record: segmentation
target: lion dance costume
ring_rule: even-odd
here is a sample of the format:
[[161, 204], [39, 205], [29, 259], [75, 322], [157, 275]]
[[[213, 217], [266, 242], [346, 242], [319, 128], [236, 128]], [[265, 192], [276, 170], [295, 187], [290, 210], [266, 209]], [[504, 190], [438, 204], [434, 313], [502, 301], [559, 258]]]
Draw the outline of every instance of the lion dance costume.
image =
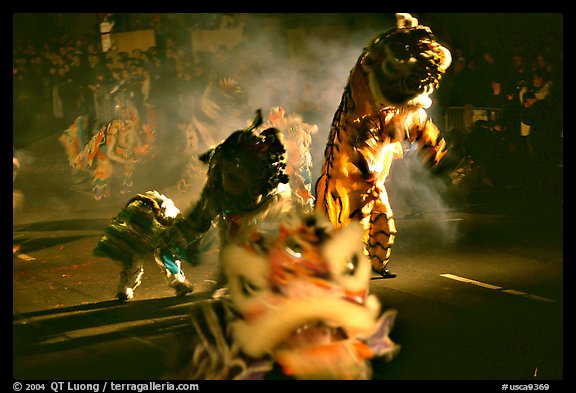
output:
[[385, 183], [393, 160], [400, 158], [408, 151], [418, 149], [424, 161], [434, 164], [438, 163], [446, 153], [446, 144], [438, 129], [428, 117], [425, 111], [431, 104], [429, 96], [439, 85], [439, 81], [451, 62], [451, 55], [448, 49], [437, 43], [430, 29], [421, 25], [410, 14], [397, 14], [397, 27], [374, 38], [363, 51], [352, 69], [339, 106], [334, 116], [325, 151], [322, 173], [316, 184], [316, 210], [326, 215], [336, 227], [344, 227], [354, 220], [360, 221], [365, 231], [364, 239], [365, 251], [369, 257], [373, 270], [386, 278], [395, 277], [387, 268], [396, 232], [393, 214], [385, 187]]
[[[294, 195], [287, 173], [299, 173], [309, 167], [288, 169], [284, 136], [292, 137], [283, 123], [297, 125], [302, 132], [300, 117], [288, 121], [279, 107], [271, 111], [272, 122], [284, 130], [272, 127], [256, 132], [263, 126], [260, 112], [248, 130], [237, 131], [203, 158], [209, 162], [208, 176], [200, 201], [166, 233], [168, 244], [182, 234], [190, 241], [189, 250], [208, 228], [213, 219], [217, 216], [221, 232], [220, 264], [228, 294], [213, 299], [197, 302], [192, 306], [189, 323], [174, 342], [174, 350], [168, 354], [165, 378], [175, 379], [371, 379], [374, 360], [392, 360], [401, 348], [389, 337], [396, 315], [395, 309], [382, 312], [379, 300], [369, 292], [370, 263], [363, 253], [363, 230], [359, 223], [352, 223], [344, 228], [335, 228], [325, 217], [309, 209], [309, 200]], [[298, 133], [306, 140], [309, 133]]]
[[170, 199], [154, 191], [134, 196], [105, 230], [94, 251], [97, 256], [106, 256], [122, 263], [118, 296], [122, 301], [131, 299], [143, 273], [142, 260], [151, 253], [178, 296], [193, 290], [181, 269], [181, 261], [198, 262], [194, 257], [205, 233], [216, 223], [220, 231], [220, 264], [228, 293], [213, 299], [196, 302], [191, 307], [189, 324], [174, 340], [174, 350], [168, 353], [165, 378], [177, 379], [371, 379], [373, 360], [391, 360], [400, 348], [389, 336], [396, 316], [396, 310], [382, 311], [377, 296], [369, 294], [370, 264], [363, 252], [361, 225], [356, 223], [337, 229], [324, 217], [311, 210], [306, 199], [293, 197], [287, 171], [287, 151], [282, 130], [264, 125], [261, 112], [257, 111], [255, 119], [248, 128], [235, 132], [200, 157], [208, 166], [207, 178], [200, 197], [186, 214], [181, 214]]
[[201, 155], [200, 161], [208, 165], [207, 178], [199, 198], [186, 214], [181, 214], [171, 199], [155, 190], [133, 196], [105, 229], [94, 250], [94, 256], [111, 258], [121, 265], [120, 280], [117, 296], [119, 300], [131, 300], [134, 296], [134, 291], [141, 283], [144, 259], [152, 255], [166, 278], [170, 287], [174, 288], [178, 296], [186, 295], [194, 289], [182, 270], [182, 262], [197, 264], [205, 233], [216, 223], [220, 229], [221, 243], [225, 244], [249, 230], [252, 226], [268, 217], [282, 215], [289, 211], [290, 190], [286, 173], [285, 151], [280, 130], [271, 127], [257, 133], [256, 128], [262, 124], [262, 117], [259, 110], [252, 124], [246, 129], [233, 132], [228, 138]]
[[357, 222], [338, 230], [322, 216], [310, 214], [296, 214], [292, 212], [279, 217], [279, 221], [268, 220], [262, 225], [253, 226], [245, 235], [221, 248], [220, 259], [229, 290], [229, 296], [196, 302], [192, 307], [189, 326], [177, 336], [175, 351], [168, 357], [166, 378], [199, 380], [204, 379], [371, 379], [373, 360], [391, 360], [401, 348], [388, 337], [397, 313], [394, 309], [383, 312], [376, 295], [369, 294], [370, 264], [362, 250], [362, 228]]
[[207, 178], [199, 198], [187, 213], [167, 215], [168, 202], [153, 193], [157, 206], [141, 197], [132, 200], [149, 206], [128, 218], [129, 223], [145, 222], [144, 217], [154, 217], [159, 224], [152, 222], [143, 226], [121, 225], [112, 238], [102, 238], [98, 249], [110, 244], [124, 250], [127, 245], [168, 258], [156, 258], [167, 267], [177, 259], [193, 261], [205, 233], [216, 223], [220, 230], [220, 263], [228, 294], [192, 305], [189, 324], [175, 342], [175, 351], [170, 353], [166, 365], [166, 379], [370, 379], [374, 360], [391, 360], [400, 348], [389, 336], [396, 316], [396, 310], [383, 311], [377, 297], [369, 292], [371, 270], [390, 277], [386, 267], [396, 232], [391, 209], [384, 184], [393, 160], [416, 148], [425, 161], [435, 164], [445, 155], [445, 142], [425, 111], [431, 104], [430, 95], [451, 62], [450, 52], [435, 41], [431, 31], [407, 14], [398, 14], [398, 28], [376, 37], [364, 50], [352, 70], [339, 107], [334, 117], [326, 149], [322, 173], [316, 183], [315, 209], [310, 212], [310, 196], [294, 199], [292, 186], [299, 168], [288, 169], [284, 130], [280, 131], [286, 121], [282, 110], [272, 111], [270, 118], [271, 126], [259, 132], [263, 122], [260, 110], [249, 128], [233, 132], [228, 138], [199, 157], [208, 167]]
[[162, 235], [181, 215], [179, 210], [170, 199], [156, 191], [149, 191], [143, 194], [138, 194], [130, 199], [119, 213], [105, 229], [93, 252], [95, 256], [113, 259], [121, 265], [120, 280], [116, 294], [119, 300], [131, 300], [134, 296], [134, 291], [141, 283], [141, 279], [144, 273], [144, 262], [151, 254], [165, 277], [169, 286], [174, 289], [177, 296], [185, 295], [193, 290], [193, 286], [186, 278], [182, 268], [182, 261], [190, 262], [184, 249], [185, 244], [173, 244], [171, 249], [165, 247], [161, 241]]
[[216, 145], [219, 140], [225, 138], [227, 132], [235, 127], [239, 120], [246, 117], [246, 101], [246, 96], [238, 81], [232, 78], [224, 77], [215, 77], [209, 83], [193, 106], [190, 122], [186, 126], [184, 132], [186, 140], [186, 147], [184, 152], [187, 160], [182, 176], [178, 184], [178, 189], [184, 193], [202, 186], [205, 179], [204, 163], [200, 161], [199, 156], [204, 152]]
[[286, 172], [289, 178], [289, 183], [291, 190], [291, 195], [295, 203], [301, 210], [308, 211], [313, 211], [315, 200], [312, 191], [312, 157], [311, 152], [312, 136], [318, 129], [317, 125], [304, 122], [302, 117], [296, 113], [287, 113], [283, 107], [276, 106], [270, 109], [267, 120], [262, 127], [274, 127], [281, 131], [286, 149], [287, 156], [286, 159], [287, 163]]
[[101, 127], [92, 136], [91, 127], [92, 121], [90, 117], [85, 115], [77, 117], [71, 126], [60, 135], [59, 140], [66, 152], [73, 176], [77, 176], [83, 172], [90, 174], [92, 185], [92, 193], [95, 200], [99, 200], [112, 196], [112, 184], [117, 174], [121, 182], [119, 194], [127, 194], [132, 190], [134, 169], [136, 165], [151, 156], [151, 148], [155, 139], [155, 131], [148, 124], [140, 122], [135, 107], [131, 104], [118, 101], [115, 111], [116, 118], [111, 120]]

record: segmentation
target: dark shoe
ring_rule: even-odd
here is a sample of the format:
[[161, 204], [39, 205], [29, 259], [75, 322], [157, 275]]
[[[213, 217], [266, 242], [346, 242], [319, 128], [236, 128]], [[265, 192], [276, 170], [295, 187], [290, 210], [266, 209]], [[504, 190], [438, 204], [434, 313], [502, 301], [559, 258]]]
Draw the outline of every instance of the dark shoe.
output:
[[384, 267], [383, 267], [379, 270], [372, 268], [374, 272], [378, 273], [379, 274], [384, 278], [386, 279], [391, 278], [395, 278], [396, 276], [396, 274], [391, 272]]
[[116, 295], [116, 297], [118, 300], [123, 302], [126, 301], [132, 300], [134, 296], [133, 289], [131, 288], [126, 288], [123, 290], [119, 290]]
[[173, 286], [176, 292], [176, 296], [184, 296], [189, 293], [193, 291], [193, 287], [191, 283], [190, 282], [186, 280], [187, 281], [179, 282]]

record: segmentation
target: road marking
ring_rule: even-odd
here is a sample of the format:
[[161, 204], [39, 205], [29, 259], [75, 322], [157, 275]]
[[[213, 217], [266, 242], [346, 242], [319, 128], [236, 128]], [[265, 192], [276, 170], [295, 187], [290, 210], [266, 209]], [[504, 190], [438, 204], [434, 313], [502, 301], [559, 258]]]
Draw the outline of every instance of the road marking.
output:
[[36, 260], [35, 258], [26, 254], [22, 253], [15, 253], [17, 254], [13, 254], [18, 258], [27, 261], [31, 261]]
[[555, 300], [553, 299], [531, 294], [513, 289], [505, 288], [498, 286], [466, 278], [451, 274], [441, 274], [440, 276], [450, 279], [462, 282], [471, 284], [489, 289], [501, 291], [510, 294], [521, 296], [535, 300], [546, 302], [555, 302]]
[[450, 274], [441, 274], [441, 276], [447, 278], [463, 282], [468, 283], [486, 288], [491, 289], [497, 290], [501, 290], [504, 288], [497, 286], [493, 285], [462, 277]]

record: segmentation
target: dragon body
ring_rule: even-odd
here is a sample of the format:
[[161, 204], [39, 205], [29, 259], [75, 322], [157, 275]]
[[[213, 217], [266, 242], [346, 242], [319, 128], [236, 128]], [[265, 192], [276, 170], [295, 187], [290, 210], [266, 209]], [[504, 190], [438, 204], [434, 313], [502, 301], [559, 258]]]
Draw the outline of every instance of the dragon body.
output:
[[354, 221], [359, 221], [363, 224], [365, 250], [375, 271], [386, 277], [395, 277], [386, 268], [396, 233], [393, 215], [385, 185], [393, 160], [402, 158], [406, 152], [417, 149], [425, 161], [434, 164], [439, 162], [446, 153], [445, 142], [438, 129], [424, 111], [431, 105], [430, 94], [439, 86], [439, 82], [451, 61], [450, 51], [436, 42], [428, 27], [419, 25], [417, 20], [408, 14], [397, 14], [397, 27], [374, 38], [363, 51], [351, 71], [339, 106], [333, 119], [325, 151], [322, 172], [316, 183], [316, 209], [327, 216], [336, 227], [343, 227]]

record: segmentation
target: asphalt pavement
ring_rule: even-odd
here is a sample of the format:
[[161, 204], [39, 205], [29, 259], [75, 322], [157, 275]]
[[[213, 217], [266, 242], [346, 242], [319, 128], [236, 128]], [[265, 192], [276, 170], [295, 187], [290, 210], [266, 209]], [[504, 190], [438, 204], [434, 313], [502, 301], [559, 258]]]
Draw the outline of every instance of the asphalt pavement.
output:
[[[561, 190], [476, 189], [471, 192], [451, 192], [446, 199], [447, 203], [436, 210], [414, 215], [396, 199], [398, 232], [391, 268], [399, 277], [389, 280], [371, 280], [372, 290], [381, 299], [383, 307], [398, 308], [399, 315], [392, 338], [403, 346], [400, 355], [389, 363], [375, 365], [375, 380], [402, 381], [448, 380], [453, 381], [564, 381], [564, 372], [563, 197]], [[197, 289], [186, 297], [177, 297], [166, 285], [153, 261], [147, 261], [142, 284], [133, 301], [122, 303], [113, 298], [120, 268], [112, 261], [92, 256], [92, 250], [103, 228], [126, 201], [122, 196], [103, 201], [94, 201], [83, 187], [72, 182], [65, 161], [53, 139], [46, 139], [30, 150], [24, 167], [14, 183], [14, 195], [19, 204], [13, 209], [13, 279], [12, 283], [13, 349], [12, 377], [17, 380], [161, 380], [166, 372], [166, 360], [174, 344], [173, 335], [186, 326], [190, 306], [196, 300], [209, 298], [218, 286], [217, 250], [208, 253], [203, 264], [184, 268]], [[150, 170], [138, 175], [135, 183], [144, 190], [157, 189], [178, 201], [176, 206], [188, 206], [196, 194], [178, 194], [173, 178], [150, 176]]]

